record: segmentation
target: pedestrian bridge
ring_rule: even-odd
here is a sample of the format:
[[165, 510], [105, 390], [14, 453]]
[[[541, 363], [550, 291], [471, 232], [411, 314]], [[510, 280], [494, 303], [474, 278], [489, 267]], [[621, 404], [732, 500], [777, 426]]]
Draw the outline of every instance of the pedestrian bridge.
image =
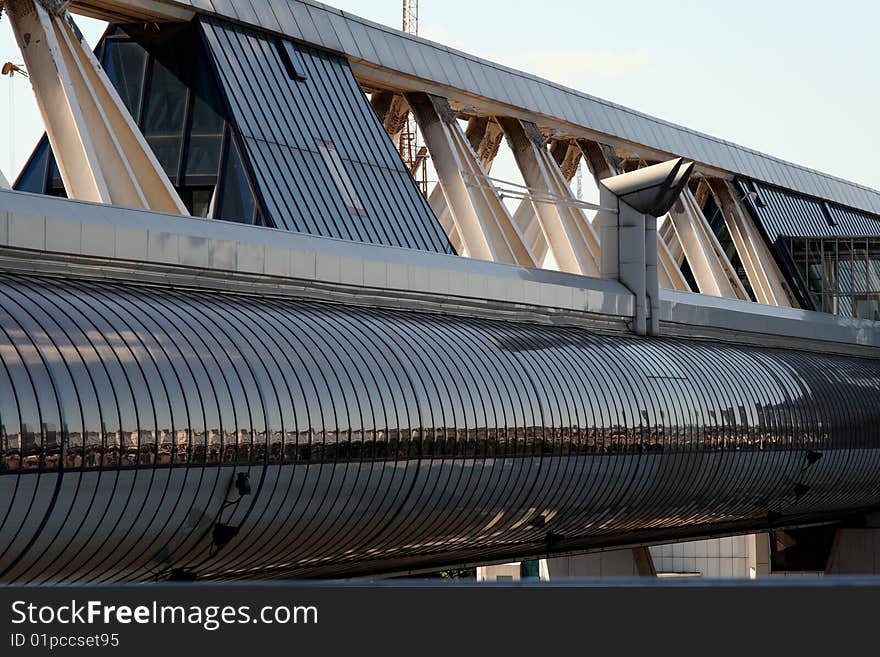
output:
[[[413, 572], [832, 522], [877, 509], [880, 494], [880, 194], [308, 2], [17, 1], [6, 3], [48, 131], [21, 172], [0, 195], [0, 581], [22, 583], [341, 577]], [[67, 9], [108, 18], [113, 23], [94, 52], [81, 44]], [[401, 157], [401, 132], [409, 114], [415, 117], [427, 147], [413, 170]], [[492, 179], [491, 163], [502, 146], [512, 150], [524, 185]], [[577, 199], [569, 186], [580, 162], [593, 174], [598, 199]], [[439, 182], [426, 191], [412, 178], [429, 159]]]

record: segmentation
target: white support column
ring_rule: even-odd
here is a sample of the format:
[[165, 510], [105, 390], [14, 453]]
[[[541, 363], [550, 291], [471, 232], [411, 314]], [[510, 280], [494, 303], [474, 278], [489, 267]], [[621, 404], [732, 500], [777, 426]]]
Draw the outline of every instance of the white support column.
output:
[[729, 181], [717, 180], [709, 185], [718, 202], [724, 217], [727, 227], [744, 267], [749, 282], [758, 302], [776, 306], [791, 307], [794, 299], [776, 262], [754, 223], [737, 200], [737, 194]]
[[[501, 128], [491, 117], [477, 117], [469, 120], [465, 135], [488, 176], [495, 158], [498, 152], [503, 135]], [[429, 203], [439, 221], [457, 252], [461, 252], [461, 238], [455, 225], [440, 183], [434, 186], [429, 196]], [[541, 260], [536, 255], [536, 260], [540, 265]]]
[[511, 118], [499, 116], [498, 120], [504, 132], [530, 194], [533, 198], [529, 200], [534, 209], [535, 221], [539, 224], [541, 232], [560, 271], [590, 276], [600, 275], [599, 258], [599, 237], [580, 208], [576, 207], [576, 201], [560, 168], [546, 147], [544, 137], [535, 125]]
[[[519, 204], [514, 214], [514, 221], [523, 233], [525, 239], [539, 263], [544, 263], [548, 250], [548, 245], [536, 217], [534, 203], [524, 198]], [[557, 140], [551, 148], [551, 155], [558, 165], [567, 184], [569, 184], [576, 173], [581, 157], [580, 150], [576, 143], [565, 140]]]
[[116, 92], [65, 10], [58, 15], [50, 13], [34, 0], [6, 0], [7, 11], [26, 66], [67, 193], [71, 198], [188, 215], [187, 210]]
[[684, 260], [684, 252], [671, 218], [668, 215], [659, 230], [660, 238], [666, 246], [671, 257], [679, 268]]
[[405, 97], [418, 122], [429, 151], [456, 230], [461, 237], [462, 255], [482, 259], [534, 267], [538, 264], [488, 177], [486, 172], [457, 122], [455, 115], [445, 99], [422, 93], [412, 93]]
[[678, 291], [690, 292], [691, 290], [684, 276], [681, 271], [679, 263], [673, 255], [669, 247], [659, 231], [657, 237], [659, 265], [659, 277], [661, 287]]
[[671, 209], [669, 215], [687, 260], [701, 293], [726, 298], [749, 300], [745, 290], [696, 201], [692, 192], [687, 188], [683, 190], [679, 200]]

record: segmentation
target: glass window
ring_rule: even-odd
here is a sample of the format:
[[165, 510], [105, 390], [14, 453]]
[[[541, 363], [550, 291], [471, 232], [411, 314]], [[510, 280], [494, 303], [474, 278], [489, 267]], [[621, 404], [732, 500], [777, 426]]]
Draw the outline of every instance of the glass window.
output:
[[148, 136], [147, 141], [163, 169], [172, 181], [176, 183], [182, 141], [182, 137], [178, 135], [176, 136]]
[[224, 120], [220, 109], [221, 105], [220, 101], [208, 75], [206, 70], [202, 69], [195, 79], [192, 100], [193, 106], [190, 133], [200, 135], [221, 135], [224, 128]]
[[170, 177], [177, 178], [187, 101], [188, 89], [181, 79], [158, 60], [154, 59], [151, 68], [151, 73], [146, 95], [142, 129], [159, 162]]
[[[192, 26], [163, 27], [162, 33], [135, 25], [112, 28], [97, 50], [98, 56], [110, 80], [141, 129], [145, 139], [191, 214], [272, 226], [273, 221], [258, 210], [242, 159], [242, 152], [234, 145], [224, 146], [231, 131], [226, 122], [226, 108], [202, 49], [196, 46], [200, 38], [194, 33], [183, 39], [180, 31], [195, 30]], [[25, 191], [62, 196], [66, 195], [57, 164], [45, 135], [22, 172], [16, 188]]]
[[40, 142], [31, 158], [24, 168], [15, 185], [15, 189], [22, 191], [41, 194], [45, 193], [46, 170], [49, 151], [48, 139], [44, 136]]
[[104, 48], [103, 67], [130, 113], [137, 120], [140, 114], [144, 79], [148, 56], [147, 52], [136, 42], [125, 40], [107, 39]]
[[226, 150], [220, 183], [220, 193], [219, 206], [216, 213], [216, 218], [247, 223], [252, 223], [255, 211], [255, 203], [235, 140], [229, 138]]
[[216, 179], [222, 146], [222, 135], [214, 136], [190, 136], [184, 173], [187, 178], [206, 176]]
[[205, 217], [209, 217], [211, 213], [215, 189], [212, 185], [211, 187], [197, 188], [188, 187], [180, 190], [181, 199], [192, 216]]
[[56, 159], [53, 154], [50, 153], [46, 193], [53, 196], [66, 197], [66, 193]]
[[852, 246], [853, 266], [853, 289], [855, 293], [863, 293], [868, 291], [868, 266], [867, 241], [863, 239], [855, 239]]
[[868, 288], [870, 292], [880, 293], [880, 239], [868, 239], [868, 265], [867, 269], [868, 283]]

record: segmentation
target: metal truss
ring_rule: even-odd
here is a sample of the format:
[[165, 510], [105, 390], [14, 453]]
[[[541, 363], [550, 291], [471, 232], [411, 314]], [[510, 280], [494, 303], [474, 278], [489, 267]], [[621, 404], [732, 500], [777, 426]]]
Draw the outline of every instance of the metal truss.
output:
[[34, 0], [15, 0], [6, 4], [9, 18], [33, 85], [36, 97], [67, 193], [71, 198], [183, 214], [189, 213], [122, 101], [66, 12], [51, 13]]

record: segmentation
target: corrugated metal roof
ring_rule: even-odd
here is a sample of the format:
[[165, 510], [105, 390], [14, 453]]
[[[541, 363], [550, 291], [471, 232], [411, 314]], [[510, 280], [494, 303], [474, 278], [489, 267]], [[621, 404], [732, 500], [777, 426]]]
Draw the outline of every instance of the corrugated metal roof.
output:
[[[750, 202], [749, 207], [773, 243], [781, 237], [859, 237], [880, 235], [880, 217], [821, 199], [800, 194], [784, 189], [755, 181], [754, 189], [758, 194], [757, 202]], [[747, 182], [740, 180], [739, 183], [744, 192]]]
[[198, 11], [213, 11], [218, 15], [281, 33], [304, 42], [343, 53], [353, 60], [359, 60], [502, 103], [578, 125], [611, 136], [675, 155], [684, 156], [710, 166], [870, 212], [880, 213], [880, 192], [866, 187], [767, 155], [530, 75], [367, 20], [331, 7], [308, 0], [176, 0]]
[[[218, 74], [265, 207], [277, 226], [309, 234], [452, 254], [452, 246], [359, 87], [345, 58], [250, 29], [202, 18], [202, 30]], [[235, 2], [239, 14], [246, 3]]]

